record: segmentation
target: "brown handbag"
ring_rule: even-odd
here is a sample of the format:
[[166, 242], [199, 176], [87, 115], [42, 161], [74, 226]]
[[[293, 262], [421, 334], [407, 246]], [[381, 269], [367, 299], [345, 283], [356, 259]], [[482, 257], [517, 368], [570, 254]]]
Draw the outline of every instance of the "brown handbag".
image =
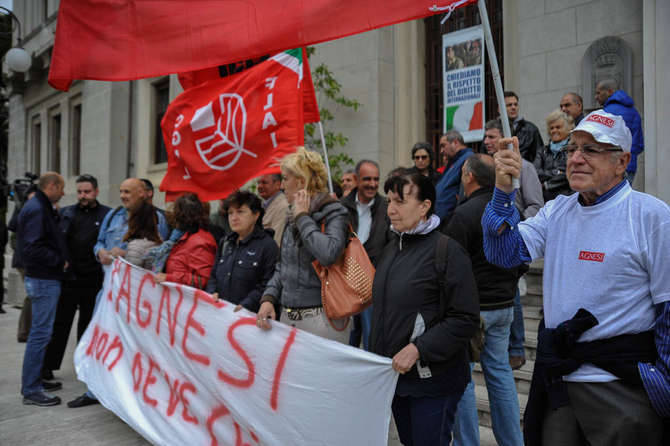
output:
[[[322, 266], [317, 259], [312, 264], [321, 281], [321, 292], [323, 309], [329, 319], [343, 319], [359, 313], [372, 304], [372, 288], [375, 270], [362, 244], [349, 224], [348, 243], [341, 257], [333, 264], [327, 267]], [[321, 231], [325, 233], [325, 225], [322, 221]], [[337, 330], [344, 330], [346, 323], [343, 328], [339, 329], [333, 325]]]

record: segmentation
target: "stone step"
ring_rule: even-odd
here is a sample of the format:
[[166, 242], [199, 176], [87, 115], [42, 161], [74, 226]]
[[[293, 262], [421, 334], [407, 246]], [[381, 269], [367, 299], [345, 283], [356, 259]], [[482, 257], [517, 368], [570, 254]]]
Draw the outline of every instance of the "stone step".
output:
[[531, 293], [530, 289], [527, 294], [520, 297], [522, 307], [542, 307], [543, 303], [543, 300], [541, 292], [538, 294]]
[[[525, 364], [519, 369], [513, 371], [518, 394], [528, 394], [534, 365], [534, 361], [528, 359]], [[485, 387], [485, 379], [482, 368], [480, 363], [476, 363], [473, 370], [473, 380], [477, 386]]]
[[[489, 403], [488, 400], [488, 394], [485, 388], [481, 386], [475, 386], [475, 393], [480, 427], [483, 426], [488, 428], [492, 428]], [[528, 397], [524, 394], [518, 394], [521, 421], [523, 417]]]

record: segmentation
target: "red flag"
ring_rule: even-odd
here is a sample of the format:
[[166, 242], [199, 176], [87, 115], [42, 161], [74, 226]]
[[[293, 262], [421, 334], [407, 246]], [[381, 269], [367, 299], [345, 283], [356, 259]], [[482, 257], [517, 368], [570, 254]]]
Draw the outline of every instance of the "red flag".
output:
[[[267, 60], [270, 56], [264, 56], [256, 59], [250, 59], [232, 64], [218, 66], [179, 74], [178, 79], [183, 89], [186, 90], [206, 81], [214, 80], [229, 76], [233, 74], [241, 72]], [[302, 48], [303, 76], [302, 86], [304, 111], [303, 122], [308, 123], [316, 122], [320, 121], [319, 109], [316, 100], [315, 90], [312, 79], [306, 49]]]
[[202, 201], [224, 198], [250, 180], [260, 175], [278, 172], [281, 159], [296, 148], [303, 133], [301, 80], [301, 52], [299, 49], [281, 53], [262, 63], [235, 75], [203, 83], [183, 92], [169, 106], [161, 124], [168, 153], [168, 170], [159, 188], [167, 193], [168, 200], [185, 191], [196, 192]]
[[188, 72], [276, 53], [289, 48], [297, 48], [443, 12], [457, 6], [463, 6], [476, 0], [286, 0], [279, 2], [275, 0], [220, 1], [204, 0], [61, 0], [48, 82], [56, 89], [67, 90], [74, 79], [86, 79], [119, 81]]

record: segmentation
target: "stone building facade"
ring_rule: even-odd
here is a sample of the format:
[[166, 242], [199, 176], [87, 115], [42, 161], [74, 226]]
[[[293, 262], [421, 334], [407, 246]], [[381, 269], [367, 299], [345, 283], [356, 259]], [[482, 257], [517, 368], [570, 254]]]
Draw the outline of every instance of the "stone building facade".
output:
[[[127, 176], [147, 177], [158, 185], [166, 170], [165, 155], [160, 145], [159, 121], [166, 106], [181, 90], [175, 77], [118, 82], [77, 81], [67, 93], [52, 90], [46, 83], [57, 17], [58, 0], [15, 2], [14, 11], [23, 24], [23, 45], [33, 58], [31, 70], [23, 76], [10, 73], [10, 113], [8, 170], [12, 180], [27, 171], [60, 170], [68, 180], [64, 204], [74, 203], [74, 178], [80, 173], [90, 173], [100, 178], [101, 202], [118, 205], [118, 185]], [[489, 11], [498, 15], [491, 21], [499, 30], [499, 51], [506, 89], [514, 90], [519, 94], [522, 114], [544, 130], [544, 116], [557, 107], [563, 92], [574, 91], [583, 94], [593, 89], [583, 77], [585, 55], [592, 44], [602, 38], [616, 37], [625, 43], [631, 54], [631, 94], [644, 121], [646, 144], [643, 162], [636, 178], [636, 186], [670, 202], [670, 177], [660, 174], [670, 166], [670, 156], [664, 146], [670, 127], [664, 124], [670, 102], [662, 83], [670, 66], [670, 49], [661, 44], [670, 40], [665, 23], [670, 22], [670, 3], [660, 0], [488, 0]], [[343, 93], [360, 101], [363, 107], [357, 112], [328, 105], [336, 114], [336, 127], [350, 139], [346, 150], [353, 159], [370, 158], [380, 162], [383, 174], [398, 165], [411, 165], [409, 151], [413, 143], [423, 140], [434, 141], [442, 124], [431, 118], [430, 110], [440, 106], [430, 94], [436, 88], [431, 83], [438, 65], [430, 56], [431, 19], [409, 22], [318, 45], [311, 65], [326, 62], [343, 86]], [[442, 29], [455, 22], [469, 25], [467, 17], [477, 17], [471, 5], [469, 12], [457, 10]], [[162, 204], [162, 194], [157, 194], [157, 203]]]

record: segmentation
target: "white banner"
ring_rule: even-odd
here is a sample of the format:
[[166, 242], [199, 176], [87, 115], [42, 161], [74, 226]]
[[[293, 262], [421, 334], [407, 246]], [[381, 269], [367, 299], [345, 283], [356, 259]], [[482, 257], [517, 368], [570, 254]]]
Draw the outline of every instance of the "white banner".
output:
[[484, 33], [481, 25], [443, 35], [442, 51], [443, 61], [444, 128], [444, 132], [451, 130], [457, 130], [463, 135], [465, 142], [482, 141], [484, 136], [485, 99], [484, 64]]
[[151, 273], [117, 259], [105, 279], [105, 287], [96, 312], [75, 353], [75, 367], [79, 379], [85, 382], [103, 404], [152, 443], [164, 445], [384, 445], [387, 441], [392, 401], [398, 374], [392, 370], [390, 359], [319, 337], [277, 322], [266, 333], [255, 326], [255, 315], [244, 310], [234, 313], [232, 303], [213, 301], [208, 293], [178, 284], [156, 285]]

